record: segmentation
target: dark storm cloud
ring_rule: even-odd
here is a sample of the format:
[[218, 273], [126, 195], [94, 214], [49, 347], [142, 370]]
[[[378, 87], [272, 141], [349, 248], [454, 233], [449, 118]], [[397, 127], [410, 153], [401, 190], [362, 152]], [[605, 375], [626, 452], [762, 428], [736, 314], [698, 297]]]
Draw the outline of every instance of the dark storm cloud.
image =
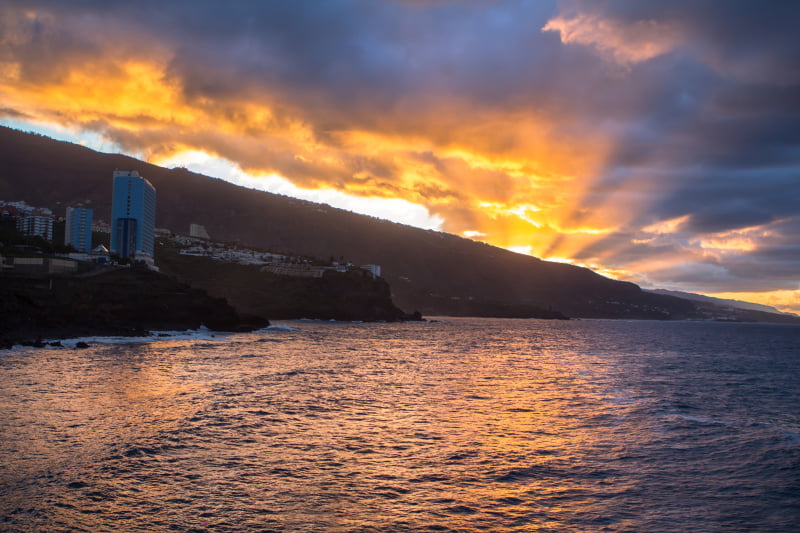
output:
[[[756, 230], [718, 234], [706, 234], [706, 239], [689, 231], [657, 236], [643, 232], [620, 233], [608, 236], [592, 244], [576, 255], [576, 259], [588, 262], [610, 250], [615, 250], [612, 259], [620, 264], [638, 264], [646, 260], [650, 265], [646, 270], [632, 273], [635, 281], [649, 287], [682, 287], [686, 290], [705, 292], [725, 292], [734, 287], [741, 292], [758, 292], [776, 290], [796, 290], [798, 286], [797, 270], [800, 247], [795, 236], [800, 232], [800, 217], [776, 221]], [[729, 250], [714, 248], [727, 242], [737, 245], [751, 243], [753, 248], [749, 250]]]
[[[374, 120], [373, 109], [421, 97], [421, 106], [432, 91], [449, 91], [457, 98], [468, 98], [474, 105], [501, 106], [535, 102], [538, 107], [568, 106], [564, 98], [554, 98], [553, 85], [575, 93], [579, 86], [557, 74], [567, 66], [559, 62], [560, 45], [554, 36], [540, 34], [539, 27], [554, 10], [552, 2], [527, 3], [437, 2], [427, 9], [398, 2], [353, 1], [299, 2], [24, 2], [25, 7], [43, 6], [63, 20], [79, 20], [83, 17], [139, 30], [143, 46], [149, 39], [172, 43], [171, 71], [182, 79], [187, 94], [214, 97], [239, 95], [253, 89], [294, 90], [293, 98], [305, 105], [319, 104], [314, 98], [324, 89], [326, 106], [333, 101], [345, 106], [350, 119]], [[102, 47], [102, 42], [81, 41], [66, 32], [51, 36], [50, 46], [61, 53], [52, 57], [30, 44], [31, 61], [45, 70], [71, 52], [76, 54]], [[589, 60], [575, 66], [592, 71]], [[369, 112], [351, 115], [366, 106]]]
[[[796, 215], [800, 180], [800, 165], [791, 167], [766, 167], [740, 170], [728, 169], [710, 169], [699, 167], [676, 173], [666, 178], [681, 185], [674, 191], [664, 190], [648, 215], [651, 223], [654, 217], [662, 220], [690, 214], [690, 219], [680, 230], [696, 233], [718, 232], [763, 224], [779, 219]], [[648, 220], [641, 220], [644, 226]]]
[[[800, 202], [800, 41], [796, 33], [800, 23], [800, 9], [795, 2], [651, 2], [613, 1], [562, 3], [562, 15], [592, 22], [596, 16], [609, 23], [632, 25], [645, 21], [669, 24], [682, 38], [660, 56], [629, 66], [627, 81], [641, 89], [632, 109], [636, 119], [621, 125], [617, 131], [619, 140], [605, 170], [586, 199], [586, 206], [596, 205], [605, 192], [611, 195], [645, 181], [649, 208], [630, 223], [633, 228], [686, 216], [670, 239], [657, 238], [650, 244], [644, 235], [633, 245], [622, 232], [609, 236], [581, 250], [578, 255], [587, 259], [602, 257], [604, 250], [614, 249], [613, 263], [622, 265], [667, 254], [684, 258], [688, 266], [676, 268], [672, 265], [648, 274], [654, 281], [692, 283], [695, 290], [723, 290], [726, 284], [766, 291], [770, 284], [786, 289], [797, 289], [800, 258], [797, 247], [797, 224], [779, 223], [798, 215]], [[713, 260], [697, 251], [699, 241], [710, 247], [715, 241], [709, 236], [770, 224], [773, 241], [779, 235], [790, 244], [768, 245], [762, 236], [751, 250]], [[603, 50], [600, 37], [584, 37], [587, 49]]]
[[567, 11], [576, 10], [631, 24], [641, 21], [657, 21], [672, 23], [686, 33], [682, 46], [725, 74], [752, 82], [785, 83], [800, 82], [800, 44], [796, 32], [800, 19], [797, 3], [792, 0], [777, 0], [766, 2], [755, 0], [672, 0], [668, 2], [645, 2], [634, 0], [612, 0], [604, 2], [581, 1], [562, 2]]
[[[297, 91], [295, 97], [308, 104], [324, 87], [326, 100], [332, 98], [358, 108], [359, 104], [378, 106], [445, 88], [459, 98], [469, 97], [475, 104], [502, 106], [531, 105], [556, 112], [575, 107], [591, 119], [626, 118], [635, 112], [657, 123], [656, 135], [682, 121], [686, 128], [712, 103], [741, 112], [771, 105], [775, 114], [785, 113], [786, 107], [775, 104], [777, 89], [757, 71], [747, 83], [761, 83], [751, 90], [731, 81], [725, 87], [725, 72], [708, 73], [714, 62], [672, 59], [636, 69], [627, 76], [610, 76], [579, 47], [562, 47], [555, 34], [538, 30], [557, 11], [551, 2], [390, 2], [332, 0], [324, 2], [107, 2], [48, 2], [10, 2], [28, 8], [43, 6], [65, 20], [87, 18], [140, 30], [143, 46], [149, 38], [173, 43], [172, 71], [181, 76], [187, 93], [208, 96], [240, 94], [255, 87], [289, 87]], [[794, 38], [798, 11], [791, 2], [714, 2], [677, 1], [653, 3], [613, 1], [601, 3], [565, 3], [566, 8], [580, 9], [629, 23], [644, 20], [670, 21], [687, 33], [683, 48], [713, 49], [728, 62], [780, 66], [781, 77], [800, 68], [800, 40]], [[93, 45], [62, 32], [48, 49], [88, 54]], [[64, 57], [30, 45], [40, 63], [47, 69]], [[789, 100], [798, 93], [785, 86], [779, 98]], [[699, 132], [711, 141], [719, 132]], [[712, 87], [719, 87], [721, 95], [708, 94]]]

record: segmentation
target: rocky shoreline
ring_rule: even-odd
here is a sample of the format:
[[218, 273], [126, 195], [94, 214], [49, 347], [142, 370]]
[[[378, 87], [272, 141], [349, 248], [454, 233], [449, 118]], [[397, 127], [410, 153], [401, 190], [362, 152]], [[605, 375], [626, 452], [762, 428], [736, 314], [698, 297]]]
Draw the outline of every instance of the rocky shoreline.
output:
[[144, 336], [155, 330], [179, 331], [197, 329], [203, 326], [216, 331], [250, 331], [268, 326], [269, 320], [258, 316], [240, 314], [222, 298], [212, 298], [204, 291], [196, 289], [167, 276], [142, 268], [117, 268], [95, 273], [89, 276], [35, 277], [0, 276], [0, 350], [18, 344], [41, 346], [44, 339], [53, 340], [91, 336]]

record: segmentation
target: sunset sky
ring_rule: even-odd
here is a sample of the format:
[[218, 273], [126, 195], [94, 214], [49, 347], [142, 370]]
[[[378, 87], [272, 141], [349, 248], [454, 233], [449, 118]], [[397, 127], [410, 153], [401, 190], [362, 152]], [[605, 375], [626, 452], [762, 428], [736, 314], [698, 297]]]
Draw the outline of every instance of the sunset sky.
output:
[[127, 153], [167, 167], [182, 166], [248, 186], [297, 196], [422, 227], [441, 230], [540, 257], [588, 266], [604, 274], [643, 285], [756, 301], [800, 313], [800, 4], [794, 1], [690, 0], [525, 1], [477, 0], [136, 1], [4, 0], [0, 6], [0, 123], [109, 151]]

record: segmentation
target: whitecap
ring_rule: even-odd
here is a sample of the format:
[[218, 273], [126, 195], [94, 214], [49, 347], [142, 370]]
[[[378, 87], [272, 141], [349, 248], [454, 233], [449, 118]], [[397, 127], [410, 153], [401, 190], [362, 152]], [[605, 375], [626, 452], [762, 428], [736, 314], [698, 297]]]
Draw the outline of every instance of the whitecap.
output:
[[273, 331], [277, 330], [282, 331], [300, 331], [296, 328], [294, 328], [290, 326], [281, 324], [277, 324], [279, 325], [271, 325], [264, 329], [267, 331]]
[[[76, 348], [76, 344], [83, 343], [90, 345], [95, 344], [109, 345], [118, 344], [131, 344], [150, 343], [162, 341], [189, 340], [198, 340], [224, 342], [229, 340], [228, 338], [203, 326], [198, 327], [200, 328], [179, 331], [175, 330], [150, 331], [148, 335], [136, 336], [93, 336], [79, 337], [67, 339], [58, 339], [64, 348]], [[45, 340], [44, 343], [52, 342], [55, 340]]]
[[682, 420], [704, 424], [732, 425], [733, 424], [729, 421], [718, 419], [709, 418], [707, 417], [693, 416], [680, 413], [672, 413], [665, 416], [668, 418], [674, 419], [677, 418]]

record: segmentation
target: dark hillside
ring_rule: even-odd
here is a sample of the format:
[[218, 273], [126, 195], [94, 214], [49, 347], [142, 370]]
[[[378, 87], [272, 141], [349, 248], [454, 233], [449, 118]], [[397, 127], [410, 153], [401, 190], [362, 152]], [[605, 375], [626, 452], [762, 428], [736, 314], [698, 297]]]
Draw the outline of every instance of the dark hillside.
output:
[[[683, 299], [643, 292], [633, 284], [610, 280], [584, 268], [557, 263], [551, 263], [452, 235], [410, 227], [322, 205], [244, 188], [181, 169], [164, 169], [126, 156], [98, 153], [84, 147], [6, 128], [0, 128], [0, 200], [23, 200], [32, 205], [50, 207], [63, 214], [64, 207], [82, 202], [95, 209], [95, 219], [110, 219], [111, 176], [114, 169], [136, 169], [153, 183], [158, 193], [157, 226], [187, 234], [190, 222], [204, 225], [215, 240], [236, 242], [280, 252], [285, 251], [322, 258], [342, 256], [356, 264], [381, 264], [384, 277], [390, 283], [394, 302], [405, 311], [419, 310], [424, 314], [446, 314], [454, 301], [530, 306], [557, 311], [576, 317], [673, 318], [697, 317], [695, 304]], [[458, 307], [469, 311], [469, 304]]]

